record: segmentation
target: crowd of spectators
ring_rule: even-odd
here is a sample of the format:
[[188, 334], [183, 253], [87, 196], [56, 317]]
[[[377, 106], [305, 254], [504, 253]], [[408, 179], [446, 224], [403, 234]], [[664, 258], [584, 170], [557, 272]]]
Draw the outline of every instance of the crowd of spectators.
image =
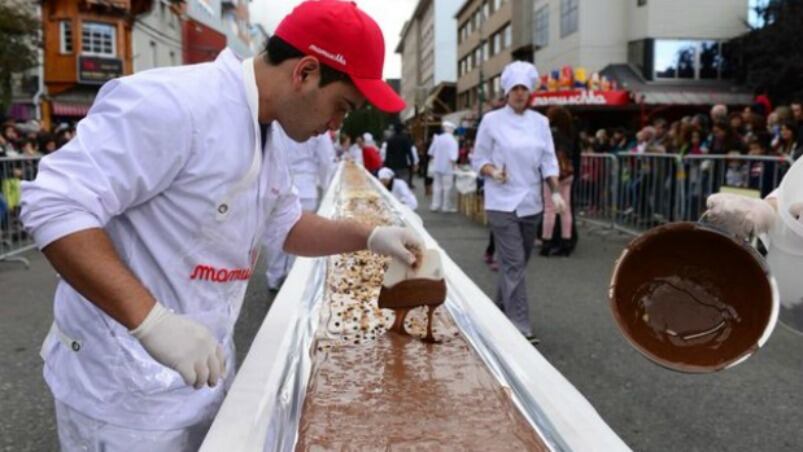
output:
[[0, 244], [7, 244], [24, 238], [24, 233], [18, 219], [21, 194], [21, 181], [35, 179], [38, 158], [54, 152], [71, 139], [75, 133], [74, 127], [69, 124], [61, 124], [52, 130], [37, 121], [33, 120], [26, 122], [5, 121], [0, 128]]
[[33, 157], [42, 156], [54, 152], [71, 139], [75, 133], [75, 128], [72, 124], [63, 123], [51, 129], [35, 120], [24, 122], [5, 121], [0, 129], [0, 158], [7, 157], [19, 157], [24, 156]]
[[[619, 154], [618, 205], [622, 214], [632, 214], [637, 222], [666, 221], [681, 215], [693, 218], [704, 210], [706, 196], [721, 191], [725, 187], [752, 190], [759, 196], [766, 196], [777, 186], [790, 164], [803, 154], [803, 109], [800, 102], [773, 108], [766, 102], [730, 112], [725, 105], [714, 105], [708, 115], [701, 114], [686, 116], [672, 123], [658, 116], [646, 126], [636, 131], [619, 128], [580, 132], [579, 139], [581, 151], [585, 153]], [[601, 165], [601, 160], [590, 159], [583, 169], [582, 181], [593, 186], [605, 170]], [[666, 159], [667, 155], [683, 157], [682, 166], [679, 159]]]
[[794, 102], [789, 105], [779, 106], [765, 115], [765, 106], [761, 104], [746, 107], [742, 110], [729, 112], [727, 106], [719, 104], [712, 107], [709, 115], [701, 114], [687, 116], [671, 123], [660, 117], [653, 120], [651, 124], [635, 132], [624, 128], [600, 129], [593, 133], [586, 131], [580, 133], [583, 152], [612, 153], [622, 152], [687, 155], [702, 154], [723, 155], [727, 154], [748, 155], [786, 156], [796, 159], [803, 155], [803, 108], [800, 102]]

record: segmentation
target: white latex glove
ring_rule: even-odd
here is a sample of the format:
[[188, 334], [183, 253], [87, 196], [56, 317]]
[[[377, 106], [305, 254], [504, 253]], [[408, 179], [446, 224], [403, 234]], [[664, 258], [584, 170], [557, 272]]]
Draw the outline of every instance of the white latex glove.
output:
[[411, 228], [392, 226], [378, 226], [373, 230], [368, 239], [367, 246], [370, 251], [376, 253], [395, 257], [411, 266], [416, 264], [417, 256], [424, 250], [424, 245]]
[[148, 353], [158, 362], [178, 372], [187, 385], [191, 385], [198, 389], [207, 384], [214, 387], [225, 373], [225, 359], [222, 348], [206, 327], [194, 321], [170, 311], [157, 302], [144, 321], [130, 333], [137, 338]]
[[434, 249], [423, 250], [416, 268], [412, 268], [405, 263], [397, 259], [391, 259], [383, 279], [383, 286], [387, 287], [391, 287], [405, 280], [412, 279], [419, 279], [440, 280], [444, 278], [442, 264], [439, 251]]
[[772, 206], [763, 200], [751, 198], [729, 193], [720, 193], [709, 196], [707, 203], [708, 210], [704, 214], [708, 221], [741, 238], [747, 238], [752, 234], [756, 235], [768, 233], [774, 223], [777, 214]]
[[565, 202], [561, 195], [557, 192], [553, 192], [551, 195], [552, 202], [555, 209], [558, 214], [562, 214], [566, 212], [567, 207]]

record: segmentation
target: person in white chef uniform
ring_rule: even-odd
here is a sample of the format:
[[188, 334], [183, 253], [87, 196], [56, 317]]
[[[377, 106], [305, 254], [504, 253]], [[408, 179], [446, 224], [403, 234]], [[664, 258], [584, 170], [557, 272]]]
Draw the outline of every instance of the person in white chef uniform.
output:
[[270, 126], [278, 122], [292, 140], [303, 142], [330, 129], [337, 129], [348, 112], [368, 102], [383, 111], [399, 112], [405, 104], [383, 80], [384, 42], [379, 26], [352, 2], [322, 0], [303, 2], [281, 22], [261, 55], [241, 61], [229, 50], [224, 50], [213, 63], [149, 70], [105, 83], [86, 117], [78, 125], [77, 136], [57, 152], [42, 159], [36, 179], [23, 185], [21, 220], [62, 279], [55, 292], [53, 328], [42, 346], [45, 379], [53, 394], [61, 450], [116, 451], [182, 451], [197, 450], [232, 381], [235, 367], [232, 334], [261, 242], [281, 243], [288, 254], [320, 256], [365, 249], [399, 258], [411, 265], [421, 244], [412, 231], [399, 227], [372, 227], [349, 221], [334, 221], [303, 212], [298, 193], [292, 186], [286, 153], [270, 143]]
[[[299, 197], [303, 212], [315, 212], [318, 206], [319, 192], [326, 189], [334, 172], [335, 166], [335, 152], [332, 140], [328, 133], [324, 133], [311, 138], [303, 143], [296, 142], [285, 133], [279, 124], [273, 126], [272, 144], [285, 155], [289, 161], [290, 175]], [[269, 290], [276, 291], [284, 280], [294, 260], [291, 254], [286, 253], [275, 243], [264, 243], [264, 250], [266, 254], [267, 266], [266, 277]]]
[[383, 167], [378, 171], [378, 178], [388, 191], [390, 191], [398, 201], [415, 211], [418, 206], [417, 199], [407, 183], [407, 182], [402, 179], [395, 177], [394, 171], [389, 168]]
[[542, 183], [547, 183], [557, 213], [564, 212], [566, 205], [559, 192], [559, 168], [547, 117], [528, 108], [529, 97], [539, 77], [536, 68], [530, 63], [518, 61], [506, 66], [501, 77], [501, 84], [506, 97], [506, 104], [503, 108], [487, 113], [479, 124], [472, 163], [478, 173], [485, 177], [485, 207], [500, 263], [496, 302], [516, 327], [533, 343], [538, 342], [531, 325], [525, 277], [527, 264], [531, 255], [538, 226], [544, 209]]
[[428, 152], [433, 180], [433, 190], [430, 210], [432, 211], [457, 212], [453, 198], [454, 170], [459, 154], [459, 145], [453, 134], [456, 128], [454, 124], [448, 121], [442, 121], [442, 133], [434, 136]]

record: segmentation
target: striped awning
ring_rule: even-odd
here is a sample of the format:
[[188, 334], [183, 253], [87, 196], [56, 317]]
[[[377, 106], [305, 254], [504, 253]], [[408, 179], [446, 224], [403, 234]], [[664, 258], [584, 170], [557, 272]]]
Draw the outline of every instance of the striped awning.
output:
[[88, 6], [97, 5], [101, 6], [121, 9], [127, 11], [131, 10], [131, 0], [83, 0]]
[[59, 102], [55, 101], [52, 103], [53, 109], [53, 114], [57, 116], [61, 116], [84, 117], [88, 112], [91, 106], [92, 105], [86, 104], [73, 103]]

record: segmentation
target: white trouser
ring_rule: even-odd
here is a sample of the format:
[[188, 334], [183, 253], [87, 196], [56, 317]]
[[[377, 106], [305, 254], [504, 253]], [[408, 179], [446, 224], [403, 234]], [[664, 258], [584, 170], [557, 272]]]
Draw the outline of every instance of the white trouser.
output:
[[[266, 256], [267, 266], [266, 275], [268, 287], [276, 290], [281, 284], [283, 280], [286, 276], [294, 261], [294, 257], [283, 252], [281, 248], [275, 244], [264, 244], [264, 251]], [[317, 205], [317, 198], [300, 198], [302, 210], [306, 212], [315, 212]]]
[[117, 451], [146, 452], [183, 452], [198, 451], [213, 421], [211, 418], [195, 425], [180, 429], [166, 430], [138, 430], [110, 424], [106, 422], [88, 417], [56, 399], [55, 405], [57, 428], [61, 452], [113, 452]]
[[431, 210], [437, 210], [441, 209], [446, 212], [451, 212], [455, 211], [453, 199], [453, 195], [454, 175], [435, 172], [433, 175], [433, 192], [432, 197]]

